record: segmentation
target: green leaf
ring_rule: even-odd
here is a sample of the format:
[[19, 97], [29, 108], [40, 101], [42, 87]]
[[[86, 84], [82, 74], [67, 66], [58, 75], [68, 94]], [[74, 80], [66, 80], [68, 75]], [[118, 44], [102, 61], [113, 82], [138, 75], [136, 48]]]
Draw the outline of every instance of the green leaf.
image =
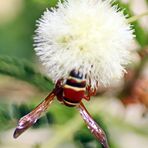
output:
[[23, 60], [18, 60], [20, 59], [10, 57], [6, 57], [0, 56], [0, 74], [11, 76], [17, 79], [25, 81], [31, 84], [32, 84], [38, 88], [43, 91], [49, 91], [53, 89], [53, 84], [51, 80], [50, 80], [45, 76], [37, 71], [32, 65], [32, 64], [27, 61]]

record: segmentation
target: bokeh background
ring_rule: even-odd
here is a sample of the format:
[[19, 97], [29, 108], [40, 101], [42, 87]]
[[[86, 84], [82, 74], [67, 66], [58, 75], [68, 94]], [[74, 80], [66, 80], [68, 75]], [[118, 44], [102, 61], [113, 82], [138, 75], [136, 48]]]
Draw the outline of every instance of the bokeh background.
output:
[[[34, 108], [53, 88], [53, 84], [47, 76], [44, 69], [35, 55], [33, 48], [33, 39], [36, 21], [42, 14], [46, 8], [54, 7], [58, 0], [0, 0], [0, 148], [46, 148], [48, 147], [53, 148], [57, 147], [64, 148], [101, 148], [101, 146], [89, 132], [79, 114], [77, 110], [73, 108], [69, 108], [61, 105], [55, 100], [49, 110], [32, 128], [25, 132], [22, 136], [15, 140], [12, 136], [18, 119]], [[131, 50], [133, 50], [133, 59], [131, 63], [127, 68], [127, 73], [124, 79], [119, 83], [114, 85], [109, 88], [101, 88], [99, 89], [96, 97], [92, 97], [91, 101], [85, 103], [88, 109], [95, 119], [103, 128], [107, 134], [111, 148], [148, 148], [148, 16], [146, 16], [133, 23], [133, 26], [135, 30], [136, 37]], [[116, 1], [123, 9], [126, 8], [125, 13], [131, 16], [140, 14], [148, 10], [148, 0], [122, 0]]]

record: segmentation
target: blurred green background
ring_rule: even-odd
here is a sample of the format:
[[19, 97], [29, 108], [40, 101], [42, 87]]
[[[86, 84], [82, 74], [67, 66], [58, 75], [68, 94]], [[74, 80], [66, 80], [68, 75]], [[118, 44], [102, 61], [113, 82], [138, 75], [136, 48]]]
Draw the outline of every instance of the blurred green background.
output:
[[[49, 147], [52, 148], [56, 147], [65, 148], [101, 148], [101, 146], [89, 132], [79, 115], [78, 111], [73, 108], [68, 108], [55, 101], [54, 102], [48, 112], [30, 129], [19, 138], [16, 140], [12, 139], [13, 131], [19, 118], [20, 118], [34, 108], [53, 88], [53, 84], [45, 74], [44, 70], [38, 60], [33, 49], [33, 39], [35, 28], [36, 20], [38, 20], [46, 8], [54, 7], [58, 0], [0, 0], [0, 148], [15, 148], [19, 147], [24, 148], [45, 148]], [[124, 96], [128, 96], [128, 92], [123, 88], [127, 85], [122, 82], [120, 84], [116, 85], [111, 88], [107, 89], [107, 93], [98, 92], [98, 96], [94, 97], [91, 102], [85, 103], [88, 109], [96, 120], [106, 132], [109, 140], [110, 148], [148, 148], [148, 115], [147, 111], [148, 103], [148, 98], [147, 98], [141, 102], [132, 101], [135, 103], [130, 103], [125, 105], [121, 99]], [[142, 51], [148, 47], [148, 18], [147, 16], [135, 22], [134, 21], [133, 26], [135, 30], [136, 38], [133, 44], [133, 49], [137, 49], [137, 51]], [[124, 0], [122, 1], [116, 1], [120, 7], [127, 9], [123, 12], [129, 15], [129, 17], [148, 10], [148, 0]], [[128, 67], [138, 75], [137, 80], [140, 77], [147, 80], [147, 62], [148, 56], [144, 57], [144, 61], [140, 59], [139, 55], [135, 53], [133, 57], [134, 64], [132, 64]], [[148, 88], [147, 82], [144, 88]], [[133, 102], [129, 100], [125, 102]]]
[[17, 0], [11, 1], [13, 0], [9, 0], [6, 2], [1, 0], [1, 4], [2, 8], [4, 6], [1, 11], [0, 30], [0, 54], [3, 55], [16, 56], [14, 57], [26, 59], [32, 61], [33, 61], [34, 57], [33, 46], [33, 37], [35, 28], [36, 21], [41, 15], [45, 9], [51, 6], [54, 6], [56, 2], [55, 0], [46, 0], [42, 1], [38, 0]]

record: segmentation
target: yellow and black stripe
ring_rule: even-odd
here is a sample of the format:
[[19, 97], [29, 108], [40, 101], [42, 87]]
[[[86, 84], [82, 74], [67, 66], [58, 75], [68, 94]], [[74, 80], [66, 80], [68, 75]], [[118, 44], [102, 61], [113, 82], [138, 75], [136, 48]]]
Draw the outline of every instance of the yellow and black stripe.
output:
[[86, 82], [83, 78], [83, 77], [79, 72], [77, 73], [74, 71], [72, 71], [69, 76], [63, 88], [64, 88], [63, 94], [64, 100], [63, 100], [66, 105], [69, 106], [75, 106], [79, 104], [84, 95], [86, 87]]

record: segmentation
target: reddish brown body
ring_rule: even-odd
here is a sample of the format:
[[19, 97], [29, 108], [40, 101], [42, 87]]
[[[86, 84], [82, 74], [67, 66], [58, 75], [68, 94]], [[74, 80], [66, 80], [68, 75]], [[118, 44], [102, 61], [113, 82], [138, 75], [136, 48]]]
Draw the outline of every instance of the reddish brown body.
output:
[[60, 96], [59, 94], [58, 97], [57, 96], [58, 100], [62, 101], [66, 106], [73, 107], [79, 105], [79, 104], [83, 98], [86, 98], [85, 94], [86, 88], [86, 82], [84, 78], [83, 80], [83, 76], [78, 73], [74, 72], [76, 71], [71, 71], [71, 72], [65, 83], [63, 84], [61, 89], [63, 90], [61, 91]]

